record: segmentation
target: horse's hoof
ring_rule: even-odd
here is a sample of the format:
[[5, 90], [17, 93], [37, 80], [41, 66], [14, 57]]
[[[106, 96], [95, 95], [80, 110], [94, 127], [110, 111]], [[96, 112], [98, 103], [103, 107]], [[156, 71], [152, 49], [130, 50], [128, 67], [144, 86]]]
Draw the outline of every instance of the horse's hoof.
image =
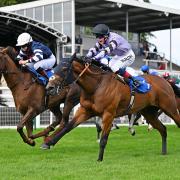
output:
[[44, 150], [46, 150], [50, 149], [50, 146], [44, 143], [45, 144], [42, 144], [40, 148]]
[[100, 159], [98, 159], [97, 162], [102, 162], [102, 160]]
[[35, 141], [30, 138], [27, 140], [29, 140], [28, 144], [31, 146], [35, 146], [36, 145]]
[[135, 131], [130, 134], [133, 136], [135, 136], [136, 132], [135, 134]]

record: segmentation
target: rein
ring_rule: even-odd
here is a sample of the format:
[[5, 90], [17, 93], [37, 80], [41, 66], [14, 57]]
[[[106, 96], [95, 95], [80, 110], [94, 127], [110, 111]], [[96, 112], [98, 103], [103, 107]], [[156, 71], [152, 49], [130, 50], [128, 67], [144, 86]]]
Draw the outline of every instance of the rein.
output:
[[90, 65], [91, 64], [87, 63], [86, 62], [85, 67], [83, 70], [75, 80], [74, 82], [76, 83], [85, 72], [89, 67]]

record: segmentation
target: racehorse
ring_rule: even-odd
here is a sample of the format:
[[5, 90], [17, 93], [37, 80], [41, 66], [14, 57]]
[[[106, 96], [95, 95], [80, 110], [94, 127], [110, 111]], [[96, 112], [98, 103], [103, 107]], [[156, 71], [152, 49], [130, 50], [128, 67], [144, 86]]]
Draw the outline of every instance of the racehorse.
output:
[[[25, 70], [20, 69], [16, 60], [16, 53], [13, 47], [8, 47], [0, 51], [0, 75], [4, 74], [3, 75], [8, 86], [12, 93], [17, 111], [19, 111], [23, 116], [21, 120], [17, 126], [17, 130], [24, 142], [32, 146], [36, 145], [34, 139], [38, 137], [45, 136], [51, 131], [53, 131], [56, 126], [60, 124], [60, 122], [66, 123], [69, 119], [69, 115], [73, 107], [79, 103], [79, 90], [76, 85], [72, 86], [64, 86], [60, 93], [54, 96], [47, 96], [46, 94], [45, 87], [35, 82], [33, 75], [29, 72]], [[33, 129], [33, 118], [48, 109], [55, 115], [55, 121], [43, 131], [33, 135], [32, 133]], [[60, 103], [64, 103], [63, 114], [60, 110]], [[26, 126], [27, 132], [27, 137], [23, 131], [23, 126]]]
[[[137, 121], [141, 116], [141, 115], [140, 113], [136, 113], [138, 114], [128, 115], [129, 121], [129, 133], [130, 131], [131, 135], [135, 135], [135, 129], [133, 127], [134, 123], [135, 125]], [[173, 89], [175, 95], [177, 106], [177, 107], [180, 113], [180, 93], [179, 93], [180, 91], [174, 84], [170, 83], [166, 80], [171, 86]], [[148, 131], [151, 130], [152, 130], [152, 126], [148, 124]], [[158, 115], [159, 117], [163, 112], [161, 110], [159, 110]]]
[[143, 94], [139, 93], [135, 93], [135, 97], [134, 104], [128, 112], [127, 110], [131, 97], [131, 91], [128, 85], [123, 83], [122, 81], [117, 80], [116, 75], [112, 73], [102, 71], [99, 67], [93, 65], [93, 63], [87, 63], [82, 60], [82, 58], [77, 58], [74, 54], [72, 57], [72, 70], [77, 82], [81, 86], [82, 90], [80, 98], [80, 106], [72, 120], [66, 124], [62, 130], [55, 135], [55, 137], [47, 139], [47, 140], [41, 147], [44, 149], [49, 149], [51, 145], [54, 145], [66, 134], [83, 122], [87, 121], [90, 117], [98, 116], [102, 118], [102, 132], [101, 136], [99, 152], [98, 161], [102, 161], [103, 159], [104, 152], [108, 139], [112, 123], [115, 117], [123, 116], [123, 115], [135, 113], [140, 112], [153, 127], [158, 130], [161, 135], [162, 139], [162, 154], [167, 154], [167, 141], [166, 143], [167, 133], [166, 128], [159, 120], [157, 115], [159, 108], [174, 120], [178, 127], [180, 127], [180, 116], [177, 107], [174, 93], [172, 89], [166, 81], [161, 78], [157, 76], [148, 75], [144, 76], [147, 82], [151, 84], [151, 90], [148, 92]]

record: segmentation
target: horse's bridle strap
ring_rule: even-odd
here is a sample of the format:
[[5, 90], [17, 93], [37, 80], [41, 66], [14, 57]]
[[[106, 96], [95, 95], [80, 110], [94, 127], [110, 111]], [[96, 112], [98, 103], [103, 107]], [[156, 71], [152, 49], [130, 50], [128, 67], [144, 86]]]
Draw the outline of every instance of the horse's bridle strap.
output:
[[85, 67], [81, 73], [79, 75], [74, 82], [77, 82], [79, 79], [89, 67], [90, 65], [91, 64], [87, 63], [86, 62]]

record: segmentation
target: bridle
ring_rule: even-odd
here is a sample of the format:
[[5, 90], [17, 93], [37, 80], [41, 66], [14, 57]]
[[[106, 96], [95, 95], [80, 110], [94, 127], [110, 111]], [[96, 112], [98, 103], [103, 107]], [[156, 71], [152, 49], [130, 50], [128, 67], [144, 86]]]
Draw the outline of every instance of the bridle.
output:
[[82, 71], [74, 81], [75, 84], [85, 72], [89, 67], [90, 65], [90, 63], [85, 63], [85, 67]]

